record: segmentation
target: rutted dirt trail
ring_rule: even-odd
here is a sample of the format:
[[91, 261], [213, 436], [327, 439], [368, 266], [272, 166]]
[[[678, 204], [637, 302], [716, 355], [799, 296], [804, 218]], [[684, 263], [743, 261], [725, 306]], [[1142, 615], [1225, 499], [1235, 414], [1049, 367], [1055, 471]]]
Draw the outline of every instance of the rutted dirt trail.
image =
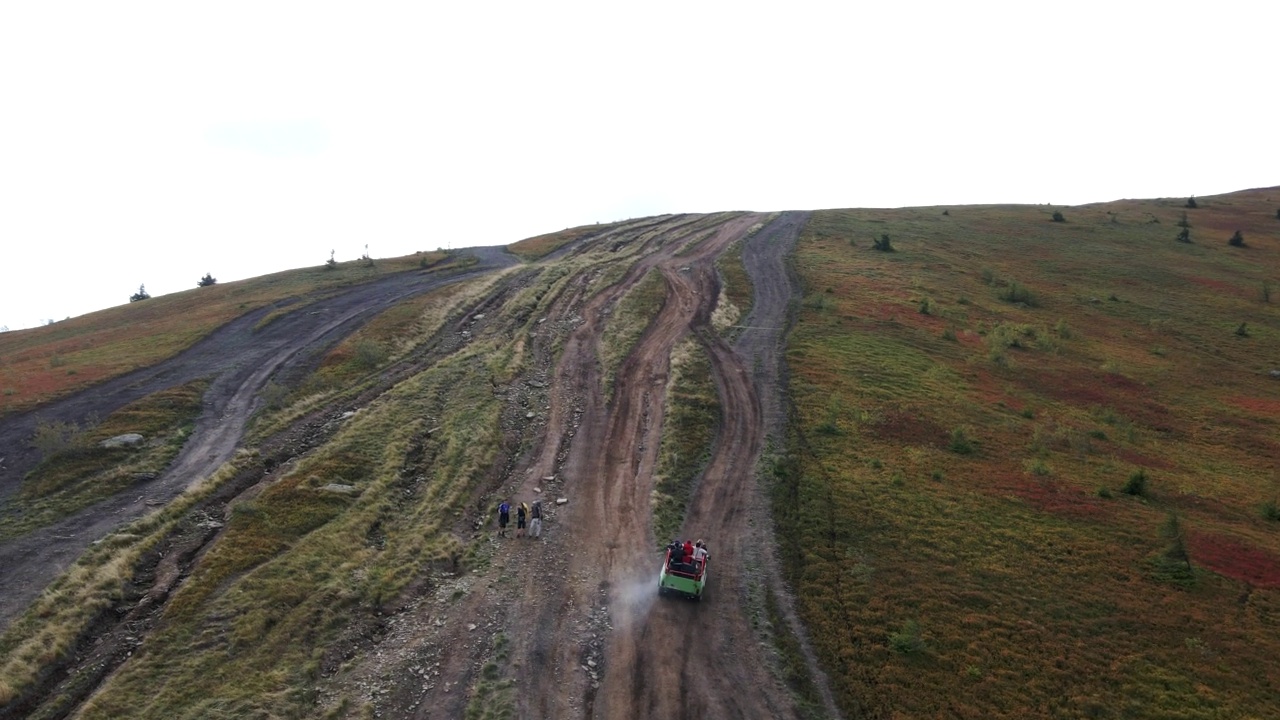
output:
[[516, 264], [516, 259], [499, 248], [484, 247], [457, 251], [475, 256], [480, 262], [463, 272], [439, 273], [414, 271], [390, 276], [322, 298], [257, 329], [258, 322], [283, 303], [256, 310], [232, 321], [174, 358], [120, 377], [32, 411], [0, 421], [0, 447], [6, 448], [6, 462], [0, 470], [0, 506], [17, 492], [23, 477], [39, 460], [29, 441], [38, 420], [84, 423], [90, 417], [105, 417], [135, 399], [203, 377], [214, 377], [190, 441], [168, 469], [154, 480], [142, 483], [56, 523], [0, 544], [0, 574], [6, 590], [0, 594], [0, 630], [94, 541], [177, 496], [189, 486], [207, 476], [232, 456], [255, 406], [258, 394], [272, 376], [316, 359], [379, 312], [399, 302], [446, 285]]
[[[469, 698], [439, 690], [469, 687], [489, 655], [471, 620], [491, 619], [484, 629], [510, 639], [517, 718], [721, 718], [798, 717], [794, 701], [769, 664], [758, 635], [752, 630], [746, 599], [749, 583], [770, 585], [786, 604], [771, 558], [770, 522], [754, 476], [767, 433], [780, 430], [776, 410], [766, 423], [760, 394], [770, 409], [780, 407], [777, 367], [762, 370], [761, 364], [777, 364], [791, 291], [780, 257], [794, 241], [806, 215], [786, 214], [761, 230], [765, 216], [746, 214], [726, 220], [690, 248], [684, 246], [706, 228], [673, 221], [642, 240], [647, 245], [621, 281], [592, 295], [586, 288], [566, 295], [554, 312], [580, 321], [564, 340], [564, 352], [550, 375], [548, 423], [539, 451], [514, 473], [514, 498], [533, 499], [534, 488], [554, 476], [570, 500], [551, 522], [542, 542], [500, 540], [494, 565], [463, 602], [433, 620], [439, 628], [414, 639], [391, 653], [409, 657], [408, 646], [428, 647], [439, 674], [432, 691], [401, 700], [414, 718], [461, 717]], [[709, 464], [695, 491], [681, 535], [706, 537], [712, 547], [711, 582], [701, 603], [657, 597], [658, 543], [651, 530], [651, 501], [671, 353], [678, 342], [693, 334], [708, 352], [724, 415]], [[709, 327], [719, 290], [714, 261], [729, 246], [754, 231], [750, 239], [783, 249], [743, 252], [755, 260], [752, 274], [773, 273], [775, 277], [757, 279], [756, 299], [740, 355]], [[598, 352], [606, 321], [622, 296], [653, 269], [662, 274], [666, 301], [615, 375], [612, 395], [606, 396]], [[433, 624], [425, 612], [405, 625], [423, 627]], [[839, 716], [827, 697], [827, 714]], [[382, 707], [396, 717], [395, 702]]]
[[[493, 518], [486, 512], [479, 537], [470, 518], [459, 518], [454, 532], [488, 545], [493, 559], [459, 574], [425, 568], [418, 587], [384, 617], [356, 619], [332, 654], [345, 659], [316, 682], [316, 705], [341, 717], [458, 718], [473, 710], [478, 686], [500, 680], [510, 690], [499, 698], [520, 718], [798, 718], [801, 714], [753, 621], [765, 592], [775, 597], [784, 631], [796, 635], [829, 717], [839, 717], [776, 568], [767, 504], [755, 476], [768, 437], [779, 438], [783, 423], [781, 350], [793, 289], [783, 262], [808, 217], [805, 213], [733, 214], [656, 217], [602, 229], [559, 250], [544, 263], [568, 262], [567, 282], [522, 341], [531, 359], [526, 376], [493, 392], [507, 398], [511, 450], [478, 501], [487, 508], [493, 490], [516, 501], [543, 498], [548, 517], [541, 541], [491, 538]], [[383, 307], [458, 277], [354, 289], [316, 312], [291, 314], [312, 323], [281, 328], [269, 348], [247, 356], [254, 317], [238, 321], [166, 364], [68, 399], [43, 411], [74, 421], [94, 396], [101, 415], [137, 396], [219, 371], [192, 442], [146, 495], [168, 499], [233, 453], [258, 391], [275, 371], [302, 366]], [[658, 598], [659, 544], [652, 532], [653, 495], [672, 351], [690, 337], [707, 353], [722, 412], [706, 469], [695, 485], [680, 536], [706, 538], [711, 550], [709, 583], [702, 602]], [[21, 575], [24, 584], [0, 605], [0, 620], [12, 616], [91, 541], [147, 508], [133, 492], [0, 548], [0, 570]], [[621, 300], [650, 273], [660, 274], [666, 299], [606, 386], [601, 350], [606, 328]], [[755, 290], [753, 305], [733, 347], [710, 326], [720, 291], [716, 259], [738, 241]], [[494, 313], [523, 283], [512, 275], [440, 333], [469, 336], [484, 330], [480, 318], [509, 333]], [[512, 264], [508, 256], [482, 250], [472, 275]], [[211, 365], [221, 343], [240, 336], [238, 360]], [[404, 377], [439, 358], [429, 353], [405, 364]], [[0, 436], [22, 434], [27, 417], [0, 426]], [[74, 537], [40, 546], [76, 523], [84, 526]], [[15, 488], [11, 478], [0, 484], [0, 499]]]

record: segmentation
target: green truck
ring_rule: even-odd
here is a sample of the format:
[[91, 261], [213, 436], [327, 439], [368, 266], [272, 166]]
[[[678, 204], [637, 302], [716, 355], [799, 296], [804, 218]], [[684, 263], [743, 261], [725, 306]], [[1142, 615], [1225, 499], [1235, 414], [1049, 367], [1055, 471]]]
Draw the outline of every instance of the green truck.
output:
[[709, 557], [687, 563], [681, 562], [681, 557], [673, 557], [672, 550], [668, 548], [659, 576], [659, 595], [676, 595], [701, 600], [708, 576]]

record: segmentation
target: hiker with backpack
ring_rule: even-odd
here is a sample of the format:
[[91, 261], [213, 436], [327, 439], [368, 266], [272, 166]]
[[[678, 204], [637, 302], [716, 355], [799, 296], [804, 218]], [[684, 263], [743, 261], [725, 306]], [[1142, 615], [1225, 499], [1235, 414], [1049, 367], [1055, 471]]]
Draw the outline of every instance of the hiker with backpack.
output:
[[510, 519], [510, 504], [505, 500], [500, 503], [498, 507], [498, 512], [499, 534], [500, 537], [505, 537], [506, 528]]
[[523, 537], [525, 532], [527, 518], [529, 510], [527, 503], [521, 502], [517, 509], [517, 538]]

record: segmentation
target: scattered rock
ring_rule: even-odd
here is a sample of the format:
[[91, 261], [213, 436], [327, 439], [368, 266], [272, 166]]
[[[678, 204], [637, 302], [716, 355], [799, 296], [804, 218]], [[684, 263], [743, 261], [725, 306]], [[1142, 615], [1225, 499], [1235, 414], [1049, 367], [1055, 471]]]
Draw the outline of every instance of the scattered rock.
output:
[[1274, 379], [1280, 379], [1280, 369], [1272, 369], [1269, 374]]
[[531, 411], [527, 412], [525, 418], [530, 419], [537, 417], [535, 413]]
[[469, 623], [467, 627], [469, 631], [473, 631], [477, 629], [477, 624], [473, 623]]
[[356, 415], [356, 411], [347, 411], [342, 414], [339, 418], [339, 420], [346, 420]]
[[556, 504], [558, 505], [562, 505], [567, 503], [569, 499], [562, 497], [556, 499]]
[[106, 439], [100, 442], [100, 446], [104, 448], [132, 447], [136, 447], [142, 444], [145, 440], [144, 436], [138, 433], [127, 433]]
[[358, 493], [357, 489], [354, 485], [335, 483], [330, 483], [320, 488], [321, 491], [344, 495], [354, 495]]
[[542, 478], [544, 482], [550, 482], [555, 480], [557, 476], [553, 475], [548, 475], [550, 476], [545, 476]]
[[539, 487], [534, 487], [533, 490], [534, 493], [541, 493], [541, 488]]

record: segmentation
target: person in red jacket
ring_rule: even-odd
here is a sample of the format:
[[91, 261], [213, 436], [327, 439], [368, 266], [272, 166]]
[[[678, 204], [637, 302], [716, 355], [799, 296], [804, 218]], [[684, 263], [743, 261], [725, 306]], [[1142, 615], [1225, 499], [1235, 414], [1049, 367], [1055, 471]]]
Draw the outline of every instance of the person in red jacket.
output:
[[683, 555], [682, 562], [686, 564], [691, 564], [694, 550], [694, 546], [692, 541], [686, 540], [682, 548]]

